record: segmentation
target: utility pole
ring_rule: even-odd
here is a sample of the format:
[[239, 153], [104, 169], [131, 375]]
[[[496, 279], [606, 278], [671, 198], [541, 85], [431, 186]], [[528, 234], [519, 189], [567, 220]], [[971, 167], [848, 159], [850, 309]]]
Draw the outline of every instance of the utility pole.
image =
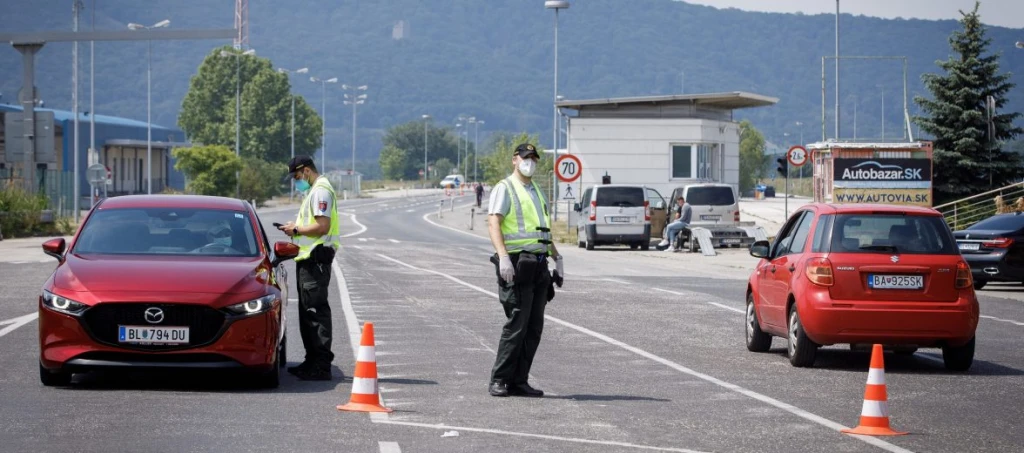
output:
[[[79, 209], [80, 198], [79, 150], [80, 137], [79, 128], [79, 115], [78, 108], [79, 104], [78, 91], [79, 87], [78, 78], [78, 40], [73, 43], [73, 71], [72, 81], [73, 85], [72, 106], [74, 122], [73, 171], [73, 184], [74, 188], [73, 193], [74, 200], [73, 201], [74, 218], [77, 223], [80, 218], [80, 207]], [[78, 33], [80, 8], [84, 5], [78, 0], [74, 0], [73, 7], [73, 31]]]

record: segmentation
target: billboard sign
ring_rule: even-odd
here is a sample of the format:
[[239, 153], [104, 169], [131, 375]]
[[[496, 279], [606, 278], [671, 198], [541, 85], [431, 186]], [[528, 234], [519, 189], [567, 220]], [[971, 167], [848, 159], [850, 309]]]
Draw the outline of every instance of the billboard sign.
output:
[[928, 158], [880, 158], [867, 157], [863, 158], [833, 158], [833, 201], [837, 203], [862, 203], [908, 205], [932, 207], [932, 161]]

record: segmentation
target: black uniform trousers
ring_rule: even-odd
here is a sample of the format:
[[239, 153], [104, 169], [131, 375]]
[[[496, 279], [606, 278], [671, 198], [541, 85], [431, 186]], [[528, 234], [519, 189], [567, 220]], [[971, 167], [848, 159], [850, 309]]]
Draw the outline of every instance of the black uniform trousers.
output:
[[[527, 383], [530, 370], [541, 339], [544, 321], [544, 315], [551, 278], [547, 265], [546, 260], [541, 260], [532, 279], [524, 279], [524, 282], [507, 284], [498, 276], [499, 298], [508, 319], [503, 328], [492, 373], [492, 381], [501, 380], [510, 385], [515, 385]], [[510, 255], [515, 266], [518, 256]], [[515, 280], [522, 279], [518, 274]]]
[[311, 257], [300, 261], [296, 261], [299, 307], [298, 305], [300, 335], [305, 349], [305, 361], [310, 362], [324, 368], [329, 368], [335, 356], [331, 350], [332, 338], [332, 316], [328, 298], [331, 275], [331, 264], [318, 264], [315, 258]]

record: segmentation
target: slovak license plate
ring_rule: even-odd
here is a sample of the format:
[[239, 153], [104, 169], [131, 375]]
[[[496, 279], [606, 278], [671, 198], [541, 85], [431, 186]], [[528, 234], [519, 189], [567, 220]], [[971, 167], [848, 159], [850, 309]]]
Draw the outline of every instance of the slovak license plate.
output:
[[118, 337], [120, 343], [151, 344], [188, 344], [189, 340], [189, 327], [177, 327], [169, 326], [165, 327], [145, 326], [130, 326], [120, 325]]
[[923, 276], [917, 275], [890, 275], [868, 274], [868, 287], [875, 289], [919, 289], [923, 288]]
[[721, 219], [721, 215], [702, 215], [700, 216], [701, 220], [712, 220], [717, 221]]
[[960, 250], [964, 250], [975, 251], [980, 250], [980, 244], [978, 243], [958, 243], [958, 246]]
[[720, 241], [724, 244], [738, 244], [742, 242], [742, 240], [738, 238], [725, 238]]
[[610, 216], [609, 221], [613, 223], [630, 223], [632, 218], [628, 217], [616, 216], [618, 217], [611, 217]]

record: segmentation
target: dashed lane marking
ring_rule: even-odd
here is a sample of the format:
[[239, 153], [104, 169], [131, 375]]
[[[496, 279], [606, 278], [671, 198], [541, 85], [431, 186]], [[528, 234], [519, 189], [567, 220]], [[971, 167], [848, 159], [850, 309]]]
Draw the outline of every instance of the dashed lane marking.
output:
[[350, 215], [353, 223], [360, 227], [360, 230], [356, 231], [356, 232], [343, 235], [341, 237], [345, 238], [355, 236], [361, 234], [367, 230], [366, 226], [358, 222], [357, 218], [355, 213], [349, 213], [346, 215]]
[[[705, 303], [721, 308], [743, 314], [744, 310], [715, 302], [709, 301]], [[655, 291], [657, 291], [680, 296], [685, 296], [685, 294], [673, 291], [657, 288], [651, 288]]]
[[[847, 428], [838, 423], [776, 399], [697, 371], [605, 335], [546, 314], [545, 319], [613, 345], [678, 371], [778, 408], [832, 430], [838, 431]], [[411, 269], [440, 276], [459, 284], [495, 298], [497, 294], [447, 274], [433, 270], [420, 268], [386, 256], [378, 254], [382, 258]], [[889, 452], [896, 453], [911, 453], [911, 451], [874, 437], [852, 435], [851, 438], [864, 442]], [[409, 424], [409, 426], [419, 426], [435, 428], [442, 425], [416, 424]], [[392, 424], [405, 424], [405, 422], [387, 421]], [[472, 430], [470, 428], [460, 428], [450, 427], [456, 429]], [[500, 432], [507, 434], [514, 434], [510, 432]]]
[[0, 337], [1, 337], [38, 318], [38, 313], [33, 313], [4, 321], [0, 321], [0, 326], [7, 326], [0, 330]]
[[1024, 326], [1024, 322], [1022, 322], [1006, 319], [991, 316], [985, 315], [980, 315], [981, 319], [982, 318], [1013, 324], [1019, 326]]
[[401, 448], [397, 442], [392, 442], [378, 441], [380, 453], [401, 453]]

